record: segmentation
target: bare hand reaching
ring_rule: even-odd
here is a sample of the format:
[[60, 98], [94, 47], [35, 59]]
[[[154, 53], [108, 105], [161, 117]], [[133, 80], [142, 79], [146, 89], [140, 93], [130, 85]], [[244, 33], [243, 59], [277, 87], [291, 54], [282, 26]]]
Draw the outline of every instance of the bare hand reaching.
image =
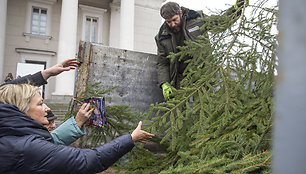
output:
[[44, 70], [41, 72], [44, 79], [47, 80], [49, 77], [58, 75], [59, 74], [63, 72], [64, 71], [71, 71], [69, 70], [74, 69], [79, 66], [79, 61], [78, 63], [77, 59], [73, 58], [74, 59], [68, 59], [53, 66], [45, 70]]
[[141, 130], [142, 122], [140, 121], [136, 129], [132, 132], [131, 137], [132, 135], [132, 140], [135, 142], [139, 142], [146, 143], [146, 140], [150, 139], [155, 135], [150, 133], [149, 133], [145, 131]]
[[90, 107], [90, 103], [83, 103], [76, 116], [75, 115], [75, 120], [79, 128], [81, 128], [86, 122], [90, 117], [94, 109], [95, 108], [89, 109]]

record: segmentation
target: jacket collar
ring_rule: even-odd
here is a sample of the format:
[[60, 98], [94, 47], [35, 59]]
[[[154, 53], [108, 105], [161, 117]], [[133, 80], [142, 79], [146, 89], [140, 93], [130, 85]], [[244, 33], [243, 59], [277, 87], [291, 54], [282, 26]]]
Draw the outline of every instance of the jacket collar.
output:
[[41, 124], [34, 120], [18, 109], [15, 105], [7, 104], [0, 103], [0, 138], [6, 136], [20, 136], [35, 135], [43, 137], [44, 139], [48, 141], [53, 142], [52, 136], [50, 134], [46, 128]]

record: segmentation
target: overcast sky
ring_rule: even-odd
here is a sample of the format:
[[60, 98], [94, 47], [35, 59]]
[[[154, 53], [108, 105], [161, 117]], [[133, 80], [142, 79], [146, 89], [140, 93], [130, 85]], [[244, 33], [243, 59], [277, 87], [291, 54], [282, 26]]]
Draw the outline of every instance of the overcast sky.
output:
[[[209, 14], [210, 14], [210, 10], [214, 10], [212, 11], [219, 10], [224, 10], [228, 8], [236, 2], [236, 0], [166, 0], [167, 3], [169, 1], [176, 2], [182, 6], [195, 10], [203, 10], [204, 13]], [[276, 5], [278, 1], [279, 0], [268, 0], [267, 5], [272, 6]], [[253, 0], [250, 0], [250, 2], [251, 4]]]
[[[195, 10], [203, 10], [204, 13], [208, 15], [211, 15], [211, 11], [215, 12], [221, 10], [225, 10], [232, 6], [237, 1], [235, 0], [166, 0], [163, 4], [170, 1], [175, 2], [176, 2], [181, 6], [182, 6]], [[279, 0], [266, 0], [265, 6], [268, 7], [276, 6]], [[255, 3], [259, 0], [249, 0], [250, 4], [251, 6], [253, 2], [254, 3]], [[277, 32], [276, 25], [272, 30], [271, 32], [273, 33]], [[251, 12], [247, 10], [252, 10], [247, 8], [246, 11], [247, 9], [246, 13]], [[164, 21], [162, 18], [162, 22]]]
[[169, 1], [176, 2], [182, 6], [195, 10], [205, 10], [206, 13], [207, 9], [225, 9], [229, 6], [226, 6], [226, 4], [234, 4], [235, 2], [235, 0], [166, 0], [167, 3]]

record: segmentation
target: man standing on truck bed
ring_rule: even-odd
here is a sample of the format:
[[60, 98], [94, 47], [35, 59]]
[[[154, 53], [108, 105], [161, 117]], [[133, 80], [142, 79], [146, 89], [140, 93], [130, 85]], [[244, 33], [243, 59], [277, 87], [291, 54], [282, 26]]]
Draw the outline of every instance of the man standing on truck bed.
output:
[[[168, 100], [173, 88], [179, 89], [181, 80], [184, 78], [183, 73], [187, 65], [185, 61], [192, 58], [190, 57], [184, 57], [181, 61], [177, 60], [180, 58], [176, 57], [172, 62], [169, 58], [165, 58], [171, 53], [176, 53], [180, 51], [176, 48], [179, 46], [184, 46], [184, 41], [190, 40], [195, 41], [199, 39], [198, 36], [203, 35], [208, 39], [208, 35], [209, 27], [203, 30], [199, 29], [205, 24], [205, 20], [200, 19], [203, 18], [207, 18], [211, 17], [206, 15], [201, 12], [182, 7], [178, 4], [174, 2], [168, 2], [162, 6], [160, 10], [160, 14], [165, 21], [160, 28], [158, 33], [155, 37], [156, 42], [158, 50], [158, 82], [163, 91], [164, 100]], [[233, 19], [237, 19], [235, 20], [225, 21], [219, 20], [213, 23], [214, 25], [218, 25], [222, 22], [226, 22], [230, 24], [234, 23], [238, 18], [236, 17], [241, 14], [241, 10], [245, 0], [237, 0], [234, 6], [228, 9], [220, 18], [224, 16], [229, 16], [233, 14]]]

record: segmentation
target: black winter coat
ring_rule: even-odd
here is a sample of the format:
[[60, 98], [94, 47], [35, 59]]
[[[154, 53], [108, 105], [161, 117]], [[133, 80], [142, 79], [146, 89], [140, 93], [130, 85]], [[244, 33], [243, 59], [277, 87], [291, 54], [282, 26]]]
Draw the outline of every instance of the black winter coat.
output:
[[95, 149], [81, 149], [60, 145], [55, 145], [49, 132], [45, 127], [22, 112], [14, 105], [0, 103], [0, 174], [15, 174], [19, 173], [24, 174], [49, 174], [53, 173], [58, 174], [64, 173], [79, 174], [87, 174], [100, 172], [106, 169], [118, 160], [122, 156], [131, 150], [135, 146], [130, 135], [124, 135]]
[[7, 82], [0, 85], [1, 86], [8, 84], [20, 84], [29, 83], [34, 86], [40, 86], [46, 84], [47, 84], [47, 82], [43, 77], [41, 73], [41, 71], [40, 71], [36, 73], [32, 75], [32, 74], [21, 77], [22, 78], [12, 80]]

